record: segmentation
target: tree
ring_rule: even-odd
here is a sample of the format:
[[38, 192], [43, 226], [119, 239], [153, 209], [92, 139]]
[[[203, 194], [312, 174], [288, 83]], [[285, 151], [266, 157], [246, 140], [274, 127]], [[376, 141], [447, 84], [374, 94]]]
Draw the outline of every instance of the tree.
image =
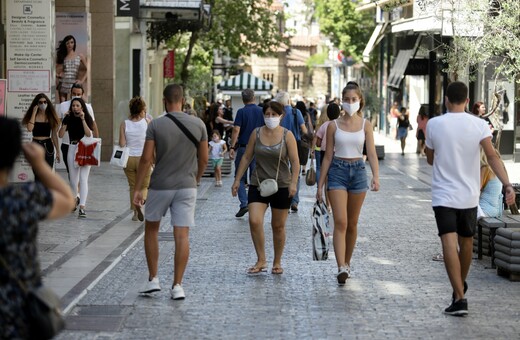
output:
[[[208, 31], [201, 27], [182, 27], [176, 22], [171, 20], [164, 23], [152, 23], [148, 31], [148, 37], [158, 43], [165, 42], [171, 46], [184, 40], [178, 36], [189, 35], [187, 46], [183, 55], [182, 67], [180, 71], [180, 79], [182, 84], [187, 85], [191, 76], [189, 67], [192, 61], [195, 46], [199, 46], [212, 55], [213, 49], [219, 49], [228, 53], [231, 58], [237, 58], [242, 55], [254, 53], [261, 56], [267, 55], [274, 52], [281, 44], [288, 42], [277, 23], [282, 14], [270, 10], [273, 0], [211, 0], [207, 2], [211, 5], [211, 27]], [[203, 63], [209, 60], [203, 57]]]
[[315, 13], [319, 22], [321, 32], [329, 36], [332, 42], [347, 56], [351, 56], [357, 61], [362, 60], [362, 53], [371, 35], [375, 26], [374, 16], [372, 11], [364, 11], [356, 12], [355, 10], [357, 3], [353, 1], [337, 0], [315, 0]]
[[520, 0], [466, 0], [462, 9], [459, 1], [451, 0], [449, 4], [448, 13], [453, 32], [453, 39], [450, 44], [444, 44], [446, 67], [445, 71], [455, 79], [468, 72], [470, 66], [480, 65], [484, 68], [488, 66], [494, 66], [494, 74], [496, 78], [502, 77], [511, 82], [520, 82], [519, 73], [520, 75]]

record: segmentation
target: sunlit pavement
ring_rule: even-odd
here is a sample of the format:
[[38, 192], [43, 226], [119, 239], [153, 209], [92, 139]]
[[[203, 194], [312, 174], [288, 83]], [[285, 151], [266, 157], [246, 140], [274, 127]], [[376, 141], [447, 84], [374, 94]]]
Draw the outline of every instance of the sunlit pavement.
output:
[[[105, 164], [93, 170], [90, 179], [91, 186], [86, 220], [79, 220], [72, 214], [64, 220], [42, 224], [40, 235], [40, 254], [46, 282], [61, 295], [67, 314], [68, 328], [57, 339], [185, 339], [218, 338], [233, 339], [256, 338], [373, 338], [480, 338], [517, 339], [520, 332], [520, 285], [497, 275], [490, 267], [490, 259], [474, 260], [468, 280], [469, 316], [464, 319], [441, 314], [451, 301], [451, 289], [442, 262], [432, 261], [432, 256], [441, 251], [430, 200], [431, 169], [424, 158], [415, 154], [415, 145], [410, 144], [402, 157], [398, 141], [377, 135], [376, 142], [385, 144], [386, 156], [380, 163], [381, 191], [367, 194], [359, 222], [357, 246], [352, 261], [352, 276], [344, 287], [338, 287], [335, 278], [336, 267], [333, 250], [329, 260], [320, 262], [312, 261], [311, 228], [311, 211], [315, 195], [315, 187], [301, 186], [299, 212], [289, 215], [286, 228], [287, 238], [283, 259], [284, 275], [267, 274], [250, 277], [244, 271], [256, 261], [246, 216], [237, 220], [238, 200], [230, 195], [231, 176], [223, 177], [224, 187], [215, 187], [212, 178], [204, 178], [199, 191], [196, 213], [197, 226], [190, 230], [191, 248], [190, 259], [183, 283], [187, 299], [173, 302], [170, 297], [173, 262], [173, 238], [168, 215], [161, 226], [159, 277], [163, 290], [150, 297], [141, 297], [136, 292], [148, 276], [142, 238], [142, 223], [132, 221], [128, 205], [127, 183], [122, 171]], [[268, 262], [273, 260], [269, 210], [265, 224]]]

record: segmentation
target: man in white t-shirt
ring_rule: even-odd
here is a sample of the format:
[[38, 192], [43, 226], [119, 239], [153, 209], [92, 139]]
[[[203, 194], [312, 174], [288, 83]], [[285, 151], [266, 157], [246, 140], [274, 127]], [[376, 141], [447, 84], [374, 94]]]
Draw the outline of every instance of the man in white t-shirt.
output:
[[491, 133], [485, 121], [465, 112], [468, 101], [468, 88], [463, 82], [453, 82], [447, 87], [445, 99], [448, 112], [443, 115], [429, 120], [426, 129], [426, 153], [428, 164], [433, 165], [432, 186], [432, 205], [443, 249], [445, 265], [453, 291], [451, 305], [444, 310], [447, 315], [463, 316], [468, 314], [467, 300], [464, 295], [467, 288], [466, 279], [472, 259], [473, 237], [477, 223], [477, 209], [480, 191], [480, 146], [484, 150], [491, 168], [503, 184], [506, 192], [506, 202], [512, 205], [515, 201], [515, 193], [501, 162], [494, 150], [491, 140]]
[[[71, 101], [72, 99], [77, 98], [83, 98], [84, 90], [81, 85], [76, 83], [72, 85], [71, 90], [71, 100], [69, 100], [56, 105], [56, 111], [61, 121], [70, 109]], [[61, 149], [63, 157], [62, 158], [68, 173], [69, 169], [67, 162], [67, 157], [69, 146], [69, 139], [68, 132], [66, 132], [61, 141]], [[93, 122], [93, 137], [99, 137], [98, 127], [95, 121], [94, 112], [90, 103], [86, 103], [87, 109], [92, 118]]]

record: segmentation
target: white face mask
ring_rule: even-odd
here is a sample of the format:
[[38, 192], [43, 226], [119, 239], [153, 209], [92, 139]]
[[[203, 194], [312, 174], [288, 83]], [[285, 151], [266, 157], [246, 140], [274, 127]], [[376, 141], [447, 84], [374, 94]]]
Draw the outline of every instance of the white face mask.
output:
[[38, 107], [43, 111], [45, 111], [47, 107], [47, 104], [39, 104]]
[[270, 129], [274, 129], [279, 126], [280, 122], [280, 117], [270, 117], [268, 118], [264, 118], [264, 119], [266, 126]]
[[352, 103], [353, 104], [343, 102], [342, 104], [342, 108], [350, 115], [348, 116], [353, 116], [355, 113], [359, 111], [360, 105], [360, 101]]

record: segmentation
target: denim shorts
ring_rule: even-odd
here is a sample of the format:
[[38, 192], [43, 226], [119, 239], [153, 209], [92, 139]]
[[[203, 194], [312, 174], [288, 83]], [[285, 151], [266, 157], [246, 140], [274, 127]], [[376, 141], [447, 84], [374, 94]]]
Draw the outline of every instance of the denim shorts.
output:
[[328, 181], [327, 190], [345, 190], [351, 193], [362, 193], [368, 191], [368, 182], [365, 162], [362, 160], [352, 161], [348, 161], [337, 158], [333, 158], [328, 173]]

